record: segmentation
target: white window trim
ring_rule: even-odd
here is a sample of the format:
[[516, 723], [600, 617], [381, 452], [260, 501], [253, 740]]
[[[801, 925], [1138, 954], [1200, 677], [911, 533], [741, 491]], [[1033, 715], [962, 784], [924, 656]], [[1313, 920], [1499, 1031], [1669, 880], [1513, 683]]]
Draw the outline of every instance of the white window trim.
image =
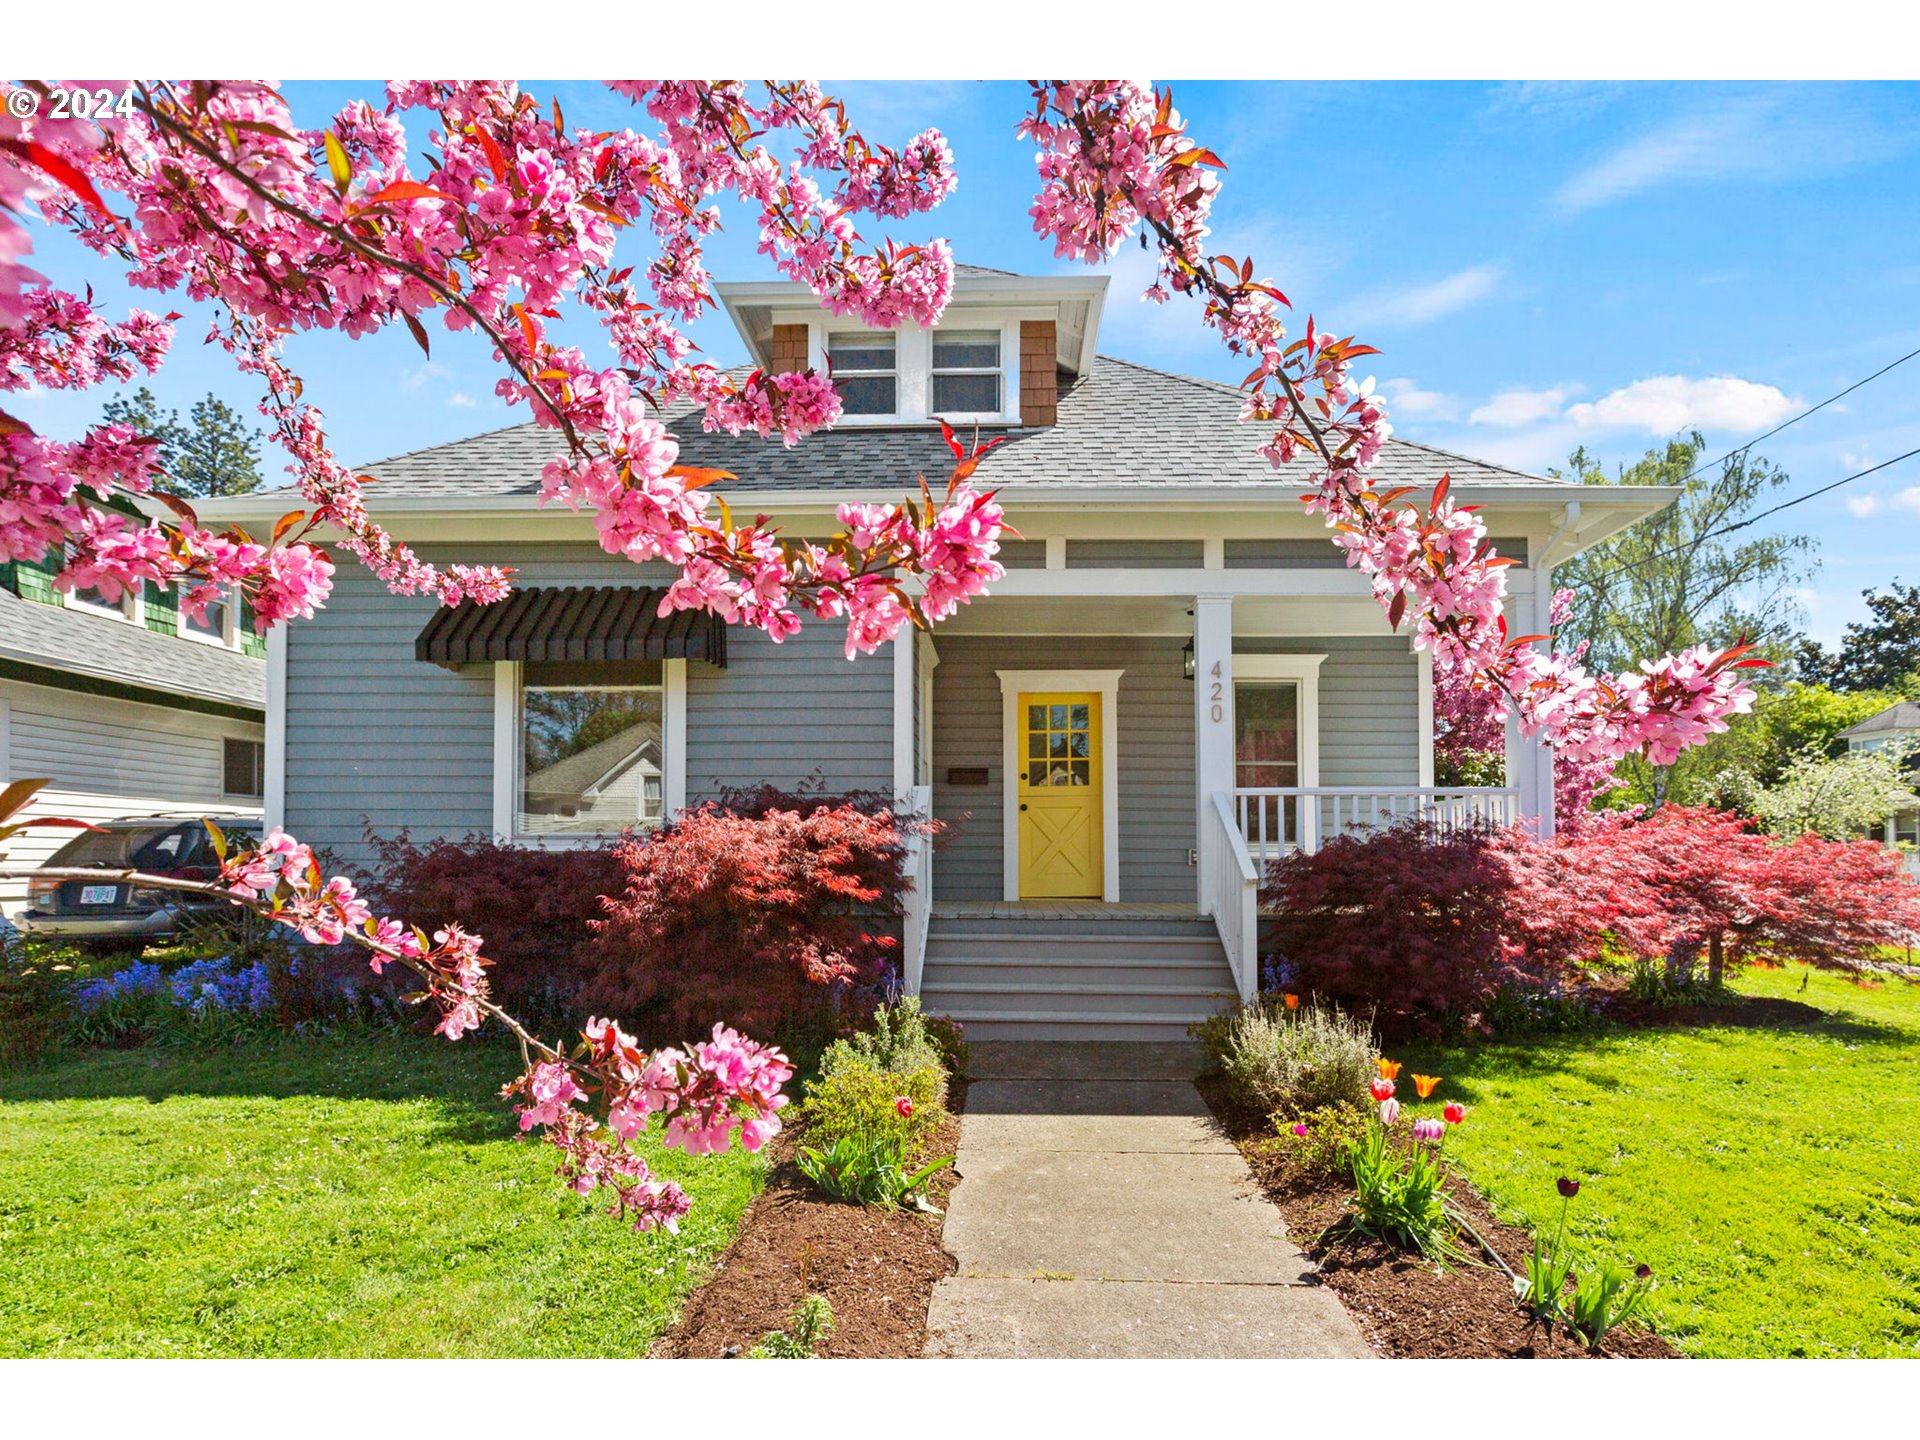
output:
[[176, 603], [176, 632], [180, 637], [226, 649], [238, 648], [238, 627], [237, 620], [239, 608], [236, 596], [229, 589], [225, 602], [225, 618], [221, 634], [216, 636], [192, 629], [186, 611]]
[[[896, 410], [892, 415], [842, 416], [835, 428], [931, 425], [940, 417], [955, 425], [1019, 426], [1021, 321], [1056, 319], [1055, 307], [951, 307], [942, 320], [946, 329], [1001, 331], [1002, 411], [990, 414], [947, 414], [937, 418], [931, 407], [932, 373], [932, 331], [905, 323], [895, 329]], [[775, 326], [803, 324], [809, 328], [808, 365], [825, 374], [827, 335], [837, 327], [844, 332], [853, 327], [815, 310], [775, 310], [769, 320]]]
[[[1011, 355], [1017, 378], [1019, 335], [1019, 322], [967, 324], [963, 315], [957, 324], [940, 326], [928, 335], [928, 356], [927, 404], [930, 415], [953, 424], [972, 424], [1005, 423], [1008, 411], [1008, 360]], [[934, 379], [940, 374], [961, 375], [996, 375], [1001, 382], [1000, 409], [992, 411], [939, 411], [933, 404]], [[993, 367], [939, 367], [934, 360], [932, 336], [940, 329], [998, 333], [1000, 363]], [[1017, 410], [1017, 395], [1013, 409]], [[1009, 351], [1009, 337], [1013, 347]]]
[[[902, 403], [907, 384], [903, 330], [875, 331], [843, 328], [839, 333], [877, 337], [891, 334], [895, 353], [892, 370], [833, 370], [833, 378], [845, 378], [892, 376], [895, 383], [895, 408], [892, 412], [842, 416], [841, 424], [898, 424], [906, 408]], [[810, 337], [810, 362], [815, 369], [827, 374], [828, 342], [834, 330], [830, 323], [819, 327]]]
[[[608, 844], [616, 834], [516, 834], [522, 759], [519, 731], [520, 691], [524, 664], [510, 661], [494, 663], [494, 739], [493, 832], [498, 843], [550, 850], [589, 848]], [[686, 808], [687, 660], [667, 659], [662, 662], [663, 744], [665, 749], [662, 783], [663, 819], [670, 820]]]
[[1018, 779], [1021, 767], [1019, 697], [1022, 692], [1092, 692], [1101, 696], [1103, 872], [1103, 902], [1119, 902], [1120, 813], [1118, 796], [1119, 756], [1117, 742], [1118, 685], [1124, 670], [998, 670], [1003, 699], [1003, 896], [1016, 903], [1020, 898]]
[[[1322, 654], [1247, 654], [1235, 652], [1232, 658], [1232, 673], [1235, 686], [1266, 681], [1291, 681], [1298, 685], [1299, 721], [1299, 771], [1301, 788], [1316, 788], [1320, 783], [1319, 726], [1319, 673], [1326, 656]], [[1237, 719], [1230, 717], [1234, 727], [1228, 731], [1231, 736], [1237, 728]]]

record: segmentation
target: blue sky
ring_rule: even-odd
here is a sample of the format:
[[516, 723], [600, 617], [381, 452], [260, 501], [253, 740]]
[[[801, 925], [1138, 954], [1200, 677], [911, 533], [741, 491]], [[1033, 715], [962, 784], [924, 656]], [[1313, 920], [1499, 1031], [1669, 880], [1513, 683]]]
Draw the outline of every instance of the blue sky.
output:
[[[1214, 225], [1219, 248], [1247, 255], [1305, 311], [1382, 348], [1374, 367], [1405, 436], [1540, 471], [1582, 444], [1613, 466], [1691, 425], [1719, 454], [1920, 345], [1920, 86], [1892, 84], [1345, 84], [1173, 82], [1180, 110], [1229, 166]], [[870, 138], [895, 142], [930, 124], [947, 132], [956, 152], [961, 187], [940, 211], [891, 229], [899, 239], [946, 235], [964, 261], [1039, 274], [1067, 270], [1029, 230], [1032, 148], [1011, 135], [1026, 92], [1011, 83], [862, 81], [834, 87]], [[298, 336], [291, 350], [346, 459], [363, 462], [515, 422], [492, 396], [493, 373], [482, 348], [434, 327], [430, 362], [401, 330], [355, 343], [330, 335]], [[1857, 592], [1895, 577], [1920, 581], [1920, 457], [1783, 514], [1778, 524], [1814, 538], [1822, 564], [1802, 595], [1808, 632], [1829, 641], [1864, 610]], [[1803, 492], [1920, 445], [1920, 358], [1761, 446]], [[1243, 372], [1199, 327], [1191, 305], [1141, 306], [1148, 258], [1130, 249], [1117, 259], [1102, 348], [1148, 363], [1237, 382]], [[151, 384], [164, 402], [184, 407], [209, 389], [250, 410], [258, 396], [200, 337], [206, 314], [186, 309], [173, 359]], [[142, 303], [81, 249], [36, 226], [38, 266], [65, 285], [90, 279], [105, 299]], [[24, 419], [55, 434], [74, 433], [96, 413], [99, 393], [13, 397]], [[737, 210], [708, 262], [721, 279], [769, 275]], [[589, 84], [550, 84], [574, 123], [623, 125], [631, 112]], [[291, 84], [296, 111], [311, 124], [375, 84]], [[696, 342], [723, 364], [742, 357], [723, 315], [694, 328]]]

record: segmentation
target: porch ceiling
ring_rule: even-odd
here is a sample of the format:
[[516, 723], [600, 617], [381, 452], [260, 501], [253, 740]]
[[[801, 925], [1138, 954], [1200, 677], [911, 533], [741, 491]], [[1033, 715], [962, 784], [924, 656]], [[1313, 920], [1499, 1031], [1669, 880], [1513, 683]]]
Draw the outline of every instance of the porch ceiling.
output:
[[[936, 628], [934, 645], [942, 634], [1015, 635], [1139, 635], [1187, 637], [1193, 635], [1192, 596], [1001, 596], [989, 595], [964, 606]], [[1242, 636], [1390, 635], [1381, 607], [1369, 596], [1339, 597], [1240, 597], [1234, 603], [1234, 634]]]

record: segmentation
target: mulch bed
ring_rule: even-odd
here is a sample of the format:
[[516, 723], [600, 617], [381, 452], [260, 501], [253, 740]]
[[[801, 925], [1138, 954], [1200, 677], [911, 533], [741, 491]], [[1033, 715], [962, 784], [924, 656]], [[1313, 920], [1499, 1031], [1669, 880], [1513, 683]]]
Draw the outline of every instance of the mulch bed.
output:
[[[707, 1284], [690, 1297], [677, 1323], [656, 1342], [650, 1353], [660, 1358], [711, 1358], [743, 1355], [771, 1331], [786, 1329], [797, 1305], [809, 1293], [824, 1294], [831, 1303], [836, 1328], [819, 1355], [832, 1358], [910, 1358], [922, 1354], [931, 1295], [935, 1282], [953, 1272], [957, 1263], [941, 1246], [941, 1216], [879, 1210], [824, 1199], [802, 1176], [791, 1158], [805, 1138], [803, 1125], [781, 1134], [767, 1186], [749, 1206], [736, 1237]], [[956, 1113], [936, 1135], [929, 1157], [956, 1154], [965, 1084], [956, 1081], [948, 1104]], [[930, 1180], [929, 1197], [943, 1211], [957, 1178], [950, 1166]]]
[[[1514, 1304], [1509, 1276], [1490, 1264], [1463, 1265], [1441, 1272], [1382, 1243], [1338, 1227], [1348, 1214], [1349, 1184], [1304, 1173], [1272, 1139], [1272, 1132], [1262, 1119], [1236, 1110], [1227, 1102], [1216, 1076], [1197, 1082], [1215, 1116], [1242, 1151], [1267, 1196], [1281, 1209], [1290, 1237], [1319, 1268], [1318, 1281], [1334, 1291], [1377, 1353], [1392, 1358], [1588, 1358], [1589, 1352], [1579, 1338], [1535, 1322]], [[1533, 1243], [1527, 1231], [1500, 1223], [1470, 1185], [1454, 1173], [1449, 1189], [1455, 1206], [1512, 1267], [1519, 1270]], [[1601, 1358], [1679, 1358], [1680, 1353], [1658, 1336], [1642, 1330], [1625, 1330], [1609, 1335]]]

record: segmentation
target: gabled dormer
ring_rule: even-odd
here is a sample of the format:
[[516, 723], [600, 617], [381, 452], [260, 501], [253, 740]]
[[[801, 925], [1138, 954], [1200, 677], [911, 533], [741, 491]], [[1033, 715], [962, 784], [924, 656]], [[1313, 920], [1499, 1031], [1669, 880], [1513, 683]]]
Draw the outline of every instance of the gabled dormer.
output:
[[804, 286], [793, 282], [747, 282], [716, 287], [755, 364], [776, 371], [830, 367], [845, 407], [837, 428], [930, 426], [940, 419], [959, 425], [1048, 427], [1056, 423], [1060, 389], [1092, 368], [1106, 278], [1024, 276], [960, 264], [956, 270], [953, 296], [938, 326], [930, 329], [907, 325], [891, 331], [871, 331], [852, 319], [830, 315]]

